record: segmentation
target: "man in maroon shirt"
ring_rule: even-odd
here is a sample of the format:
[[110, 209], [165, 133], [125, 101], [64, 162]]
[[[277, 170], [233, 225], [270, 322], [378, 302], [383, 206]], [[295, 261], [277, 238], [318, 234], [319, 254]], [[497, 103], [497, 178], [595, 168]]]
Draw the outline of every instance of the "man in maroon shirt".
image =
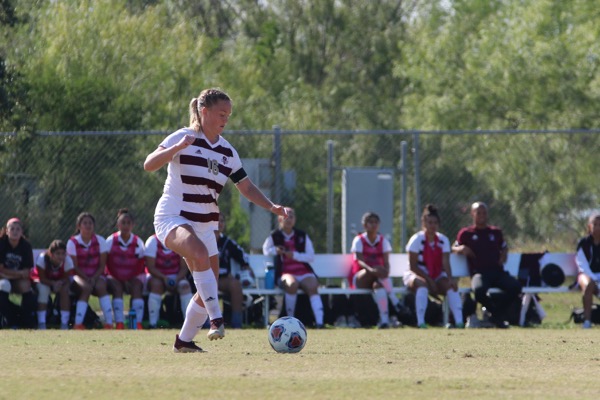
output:
[[[475, 202], [471, 207], [471, 215], [473, 219], [473, 225], [461, 229], [458, 234], [453, 249], [454, 253], [465, 255], [467, 259], [471, 277], [471, 284], [476, 300], [492, 314], [492, 322], [498, 327], [503, 328], [508, 327], [506, 312], [509, 306], [518, 299], [521, 290], [521, 286], [517, 279], [511, 276], [504, 270], [503, 265], [506, 260], [508, 251], [501, 229], [487, 224], [488, 216], [488, 206], [482, 202]], [[491, 297], [487, 294], [488, 289], [493, 287], [501, 289], [504, 293]]]

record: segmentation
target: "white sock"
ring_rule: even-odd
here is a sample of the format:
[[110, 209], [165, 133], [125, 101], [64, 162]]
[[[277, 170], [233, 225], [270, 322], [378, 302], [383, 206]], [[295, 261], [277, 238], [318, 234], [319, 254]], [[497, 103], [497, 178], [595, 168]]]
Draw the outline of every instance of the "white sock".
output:
[[60, 312], [61, 318], [61, 323], [62, 325], [66, 325], [69, 323], [70, 315], [70, 311], [65, 311], [61, 310]]
[[297, 294], [291, 294], [285, 293], [285, 299], [286, 311], [287, 315], [293, 317], [294, 315], [297, 298]]
[[193, 297], [193, 293], [189, 292], [190, 293], [186, 293], [180, 294], [181, 309], [186, 311], [189, 304]]
[[186, 314], [184, 322], [180, 331], [179, 336], [180, 340], [187, 342], [192, 341], [207, 320], [208, 314], [207, 310], [199, 305], [194, 301], [190, 301], [188, 306], [186, 310]]
[[428, 302], [428, 289], [425, 287], [420, 287], [416, 289], [415, 301], [415, 305], [417, 317], [417, 325], [421, 325], [425, 323], [425, 314]]
[[135, 310], [136, 314], [136, 322], [140, 324], [143, 320], [144, 316], [144, 300], [141, 298], [134, 298], [136, 299], [132, 299], [132, 308]]
[[43, 311], [37, 311], [37, 316], [38, 324], [45, 324], [46, 322], [46, 312], [45, 310]]
[[374, 289], [372, 296], [378, 308], [380, 316], [380, 324], [389, 324], [389, 319], [388, 300], [387, 293], [385, 288]]
[[122, 298], [113, 298], [113, 299], [112, 303], [113, 307], [115, 322], [118, 323], [123, 323], [124, 321], [124, 302]]
[[150, 326], [156, 326], [159, 318], [161, 305], [162, 305], [162, 296], [158, 294], [154, 293], [150, 293], [148, 297], [149, 322]]
[[387, 278], [383, 279], [379, 279], [380, 284], [383, 286], [386, 291], [387, 295], [393, 306], [397, 308], [397, 307], [399, 303], [400, 302], [398, 298], [393, 292], [393, 287], [391, 278]]
[[323, 325], [323, 316], [324, 318], [323, 304], [321, 298], [318, 294], [317, 294], [310, 296], [310, 301], [313, 312], [315, 319], [316, 325]]
[[204, 271], [194, 271], [192, 274], [198, 293], [204, 304], [205, 308], [208, 313], [210, 320], [213, 320], [218, 318], [222, 318], [222, 315], [219, 303], [218, 294], [218, 284], [212, 270], [209, 269]]
[[98, 300], [100, 304], [100, 308], [102, 309], [102, 313], [104, 314], [104, 322], [107, 324], [112, 325], [112, 308], [110, 305], [110, 295], [106, 295], [101, 297]]
[[78, 325], [82, 324], [88, 307], [88, 303], [84, 301], [79, 300], [76, 304], [76, 314], [74, 324]]
[[455, 324], [464, 324], [463, 320], [462, 303], [460, 296], [455, 290], [449, 289], [446, 294], [446, 297], [448, 301], [449, 307], [454, 317]]

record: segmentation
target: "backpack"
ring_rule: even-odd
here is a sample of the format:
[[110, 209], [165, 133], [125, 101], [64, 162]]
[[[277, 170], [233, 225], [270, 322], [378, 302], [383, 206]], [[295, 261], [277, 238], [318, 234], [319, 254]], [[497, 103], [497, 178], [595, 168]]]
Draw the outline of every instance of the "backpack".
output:
[[[582, 307], [576, 307], [578, 308], [573, 308], [570, 316], [569, 321], [573, 321], [575, 323], [579, 324], [584, 322], [584, 311]], [[595, 324], [600, 324], [600, 305], [594, 303], [592, 306], [591, 318], [591, 322]]]

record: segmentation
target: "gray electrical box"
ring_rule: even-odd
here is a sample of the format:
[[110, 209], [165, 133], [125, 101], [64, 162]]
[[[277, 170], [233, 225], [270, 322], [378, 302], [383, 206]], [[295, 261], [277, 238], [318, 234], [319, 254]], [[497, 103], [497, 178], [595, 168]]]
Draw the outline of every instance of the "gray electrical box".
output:
[[361, 221], [362, 215], [368, 211], [376, 212], [380, 218], [380, 231], [392, 244], [394, 216], [394, 169], [368, 168], [345, 168], [342, 174], [342, 251], [346, 253], [350, 252], [351, 245], [355, 236], [364, 230]]

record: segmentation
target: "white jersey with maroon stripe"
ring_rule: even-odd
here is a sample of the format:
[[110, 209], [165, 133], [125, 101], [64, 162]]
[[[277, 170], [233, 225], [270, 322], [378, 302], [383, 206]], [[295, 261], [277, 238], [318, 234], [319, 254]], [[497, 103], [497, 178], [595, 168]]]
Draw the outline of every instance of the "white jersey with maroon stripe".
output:
[[194, 143], [179, 152], [168, 165], [168, 174], [164, 187], [162, 196], [157, 205], [155, 216], [182, 216], [191, 221], [198, 222], [204, 230], [218, 229], [219, 210], [217, 202], [219, 195], [230, 176], [242, 168], [242, 164], [237, 152], [226, 139], [220, 136], [216, 143], [211, 144], [202, 132], [199, 133], [190, 128], [183, 128], [170, 135], [158, 146], [168, 148], [176, 144], [186, 135], [193, 135], [197, 138]]

